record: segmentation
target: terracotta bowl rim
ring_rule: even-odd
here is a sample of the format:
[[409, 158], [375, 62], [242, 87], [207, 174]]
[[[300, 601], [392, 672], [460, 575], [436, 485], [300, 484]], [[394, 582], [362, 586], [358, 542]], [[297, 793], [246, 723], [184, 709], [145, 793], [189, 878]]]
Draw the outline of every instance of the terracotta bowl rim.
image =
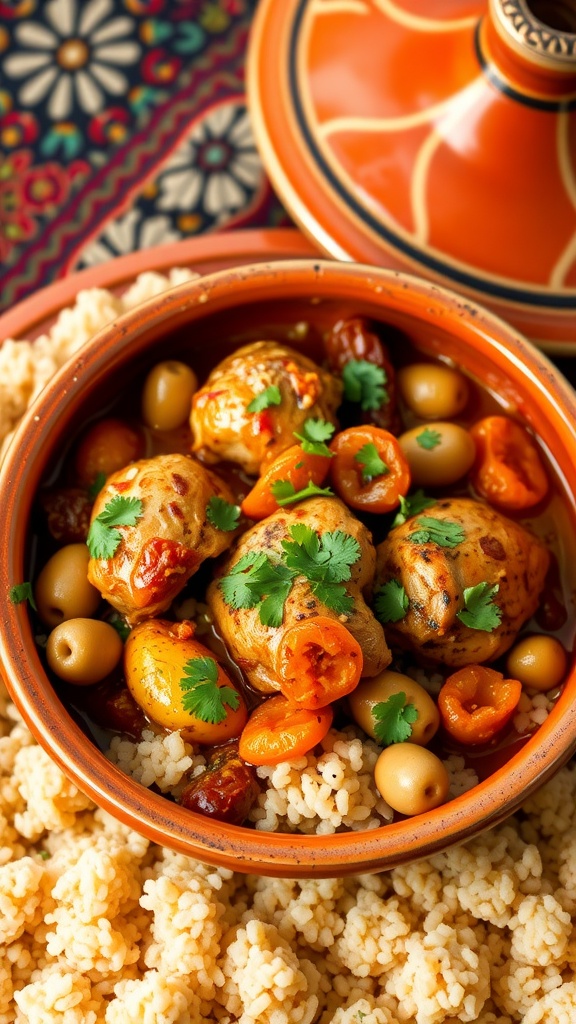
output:
[[[381, 870], [443, 850], [499, 823], [566, 762], [576, 748], [576, 700], [571, 706], [567, 689], [546, 721], [520, 751], [477, 787], [428, 814], [377, 829], [326, 836], [270, 833], [218, 823], [188, 811], [139, 785], [105, 758], [63, 708], [42, 668], [25, 606], [7, 602], [0, 626], [0, 652], [9, 691], [35, 737], [72, 780], [98, 804], [150, 839], [211, 863], [246, 872], [290, 877], [327, 876]], [[156, 328], [196, 319], [214, 310], [253, 304], [267, 295], [276, 301], [298, 296], [304, 301], [350, 298], [361, 304], [382, 304], [382, 321], [390, 307], [415, 317], [417, 321], [443, 322], [463, 344], [494, 351], [512, 370], [514, 381], [528, 382], [541, 395], [543, 415], [553, 419], [567, 440], [576, 463], [576, 395], [549, 359], [499, 317], [450, 290], [404, 272], [326, 260], [301, 258], [227, 269], [183, 283], [129, 311], [102, 329], [54, 376], [23, 419], [0, 470], [0, 494], [6, 495], [5, 528], [0, 537], [0, 583], [3, 594], [24, 578], [25, 530], [35, 490], [49, 451], [65, 430], [63, 410], [72, 416], [79, 408], [86, 374], [97, 388], [107, 374], [157, 343], [157, 339], [147, 340]]]

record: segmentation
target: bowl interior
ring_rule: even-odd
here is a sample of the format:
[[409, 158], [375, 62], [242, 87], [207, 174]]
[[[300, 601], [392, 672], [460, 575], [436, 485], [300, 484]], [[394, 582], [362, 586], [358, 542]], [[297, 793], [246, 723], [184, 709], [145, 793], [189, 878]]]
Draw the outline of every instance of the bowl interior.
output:
[[[544, 357], [496, 317], [447, 291], [395, 272], [301, 260], [226, 271], [182, 285], [130, 312], [90, 341], [46, 388], [22, 424], [4, 464], [0, 478], [5, 526], [0, 542], [0, 578], [4, 594], [16, 583], [29, 578], [34, 555], [34, 500], [38, 487], [53, 480], [67, 450], [88, 420], [120, 405], [134, 408], [144, 374], [157, 360], [175, 356], [193, 364], [200, 377], [235, 346], [250, 340], [279, 338], [312, 354], [319, 351], [322, 332], [339, 319], [352, 316], [370, 317], [384, 325], [382, 336], [393, 352], [408, 340], [425, 355], [442, 356], [460, 366], [535, 429], [556, 471], [556, 485], [566, 500], [560, 505], [565, 521], [556, 525], [560, 556], [570, 589], [576, 593], [576, 404], [571, 390]], [[261, 833], [208, 820], [164, 799], [125, 776], [87, 739], [82, 725], [65, 709], [42, 667], [26, 606], [7, 603], [0, 630], [3, 673], [14, 698], [37, 739], [68, 774], [96, 802], [154, 840], [210, 862], [245, 871], [290, 877], [325, 876], [388, 868], [442, 849], [502, 820], [533, 790], [568, 759], [576, 746], [576, 675], [573, 670], [563, 693], [546, 722], [512, 758], [471, 791], [430, 813], [367, 832], [349, 832], [327, 837]], [[571, 606], [565, 644], [572, 649], [575, 610]]]

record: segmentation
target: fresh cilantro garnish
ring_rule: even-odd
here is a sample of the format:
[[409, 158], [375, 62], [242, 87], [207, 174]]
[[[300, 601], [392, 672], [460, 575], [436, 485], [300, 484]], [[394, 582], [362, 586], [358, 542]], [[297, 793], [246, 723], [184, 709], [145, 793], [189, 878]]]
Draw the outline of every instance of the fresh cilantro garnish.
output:
[[51, 855], [49, 851], [45, 850], [41, 850], [37, 852], [39, 856], [42, 860], [47, 860], [51, 858]]
[[410, 534], [409, 538], [411, 542], [418, 544], [435, 543], [442, 547], [454, 548], [465, 539], [464, 529], [456, 523], [446, 520], [441, 520], [431, 517], [422, 517], [417, 520], [417, 524], [421, 529]]
[[309, 454], [321, 455], [332, 458], [333, 454], [328, 447], [325, 442], [331, 438], [335, 429], [332, 424], [320, 418], [315, 419], [311, 418], [306, 420], [303, 425], [301, 433], [294, 432], [294, 436], [300, 441], [303, 451]]
[[260, 605], [259, 614], [261, 624], [269, 626], [281, 626], [283, 617], [284, 605], [292, 585], [294, 573], [281, 563], [273, 563], [264, 552], [253, 552], [242, 556], [230, 572], [218, 582], [226, 603], [235, 609], [250, 608]]
[[277, 503], [281, 507], [307, 498], [313, 496], [333, 496], [334, 492], [328, 487], [322, 488], [316, 485], [311, 479], [306, 487], [296, 492], [293, 484], [287, 480], [278, 480], [271, 484], [271, 492]]
[[374, 605], [376, 616], [382, 624], [399, 621], [405, 617], [409, 607], [409, 600], [404, 587], [399, 581], [392, 579], [383, 584], [376, 593]]
[[9, 601], [14, 604], [19, 604], [27, 601], [34, 610], [36, 610], [36, 605], [34, 600], [32, 584], [29, 582], [23, 582], [23, 583], [12, 586], [9, 591]]
[[418, 711], [414, 704], [406, 703], [407, 698], [405, 692], [399, 692], [391, 695], [386, 700], [375, 705], [372, 709], [372, 715], [374, 719], [374, 734], [378, 742], [384, 746], [407, 741], [412, 733], [412, 724], [418, 719]]
[[395, 527], [403, 524], [409, 518], [436, 504], [436, 499], [428, 498], [420, 488], [412, 495], [405, 497], [401, 496], [399, 500], [400, 506], [400, 510], [396, 515], [391, 526]]
[[422, 449], [431, 450], [438, 446], [441, 442], [442, 435], [439, 431], [431, 430], [430, 428], [426, 427], [421, 433], [416, 436], [416, 442]]
[[465, 608], [457, 613], [457, 618], [465, 625], [473, 629], [490, 632], [500, 625], [502, 615], [502, 611], [495, 603], [493, 599], [499, 589], [499, 584], [491, 585], [487, 582], [483, 582], [475, 586], [464, 589], [463, 593]]
[[218, 675], [218, 666], [215, 660], [208, 656], [189, 659], [184, 666], [184, 676], [180, 681], [180, 687], [183, 692], [182, 705], [185, 711], [194, 715], [203, 722], [215, 724], [223, 721], [227, 715], [225, 704], [233, 711], [238, 708], [240, 702], [238, 693], [231, 687], [217, 685]]
[[277, 385], [270, 385], [261, 392], [257, 394], [247, 406], [247, 411], [251, 413], [255, 413], [263, 411], [271, 406], [277, 406], [281, 404], [281, 394]]
[[113, 557], [122, 539], [122, 535], [115, 527], [122, 525], [133, 526], [142, 514], [142, 500], [133, 497], [131, 498], [115, 495], [105, 506], [103, 510], [91, 523], [87, 538], [87, 544], [92, 557], [98, 559], [108, 559]]
[[345, 398], [349, 401], [360, 404], [362, 411], [376, 410], [389, 401], [389, 397], [386, 390], [387, 376], [383, 368], [364, 360], [350, 360], [344, 367], [342, 374]]
[[106, 482], [106, 474], [99, 471], [88, 489], [89, 498], [94, 501]]
[[113, 612], [106, 621], [114, 628], [122, 640], [125, 641], [130, 634], [131, 630], [123, 616], [122, 616], [117, 612]]
[[343, 584], [351, 578], [351, 568], [360, 557], [360, 547], [357, 541], [350, 535], [338, 530], [324, 533], [320, 536], [312, 529], [304, 524], [294, 524], [290, 529], [291, 541], [283, 541], [284, 561], [288, 569], [293, 570], [295, 574], [304, 576], [310, 583], [312, 592], [320, 601], [337, 614], [350, 615], [354, 607], [354, 600], [347, 592]]
[[212, 496], [209, 501], [206, 508], [206, 516], [209, 522], [216, 528], [224, 532], [229, 532], [233, 531], [237, 528], [240, 515], [240, 507], [229, 502], [218, 496]]
[[372, 481], [373, 479], [389, 473], [389, 468], [386, 464], [380, 457], [375, 444], [370, 442], [366, 444], [355, 454], [354, 459], [360, 464], [362, 468], [361, 472], [362, 482], [366, 484]]

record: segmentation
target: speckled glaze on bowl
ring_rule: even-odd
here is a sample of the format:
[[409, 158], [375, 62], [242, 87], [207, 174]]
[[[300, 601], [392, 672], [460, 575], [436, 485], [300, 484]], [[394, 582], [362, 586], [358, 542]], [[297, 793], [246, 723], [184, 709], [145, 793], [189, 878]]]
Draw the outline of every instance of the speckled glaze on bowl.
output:
[[22, 423], [0, 473], [4, 530], [0, 538], [0, 591], [3, 609], [0, 631], [1, 669], [14, 699], [36, 738], [77, 785], [113, 815], [153, 840], [208, 862], [245, 872], [286, 877], [324, 877], [385, 869], [440, 851], [500, 822], [569, 759], [576, 746], [576, 672], [573, 667], [564, 691], [548, 719], [518, 753], [474, 789], [430, 813], [367, 832], [348, 832], [327, 837], [265, 833], [218, 823], [188, 811], [141, 787], [108, 761], [87, 738], [62, 705], [43, 669], [26, 606], [8, 602], [9, 587], [27, 578], [32, 512], [35, 493], [85, 418], [116, 393], [123, 376], [142, 371], [167, 354], [186, 354], [190, 362], [214, 334], [255, 337], [262, 326], [307, 321], [325, 327], [342, 316], [362, 315], [402, 329], [423, 353], [447, 356], [515, 408], [537, 432], [555, 464], [576, 522], [576, 399], [571, 389], [548, 361], [501, 320], [440, 287], [395, 272], [348, 264], [300, 260], [230, 269], [185, 284], [134, 309], [100, 332], [48, 385]]

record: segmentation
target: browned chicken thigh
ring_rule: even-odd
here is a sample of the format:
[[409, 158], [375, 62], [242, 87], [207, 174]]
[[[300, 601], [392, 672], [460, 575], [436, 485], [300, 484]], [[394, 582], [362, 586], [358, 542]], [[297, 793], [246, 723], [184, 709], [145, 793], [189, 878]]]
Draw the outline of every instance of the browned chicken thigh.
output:
[[[321, 497], [309, 499], [289, 510], [280, 510], [259, 523], [243, 534], [232, 552], [219, 568], [218, 575], [209, 586], [207, 598], [217, 628], [232, 656], [242, 668], [251, 684], [261, 692], [272, 692], [282, 689], [282, 653], [284, 640], [288, 631], [297, 624], [320, 617], [326, 617], [345, 627], [361, 647], [363, 663], [362, 675], [374, 676], [389, 664], [391, 657], [381, 626], [366, 603], [365, 596], [370, 593], [375, 569], [375, 551], [369, 531], [337, 498]], [[324, 534], [340, 531], [356, 541], [358, 546], [357, 560], [351, 566], [350, 580], [346, 582], [346, 592], [354, 599], [350, 615], [340, 615], [325, 604], [314, 593], [309, 579], [302, 575], [296, 575], [285, 601], [281, 625], [277, 627], [263, 626], [258, 607], [236, 609], [226, 602], [220, 583], [243, 558], [250, 562], [250, 556], [265, 553], [271, 561], [281, 560], [283, 549], [282, 542], [291, 541], [291, 528], [296, 524], [306, 524], [321, 541]], [[330, 657], [329, 651], [321, 650], [317, 656], [326, 664]]]
[[165, 610], [206, 558], [218, 555], [230, 545], [234, 534], [217, 529], [207, 520], [207, 507], [211, 498], [220, 497], [233, 504], [234, 500], [227, 484], [188, 455], [166, 454], [135, 462], [110, 476], [97, 497], [92, 513], [92, 525], [115, 498], [136, 499], [141, 503], [141, 509], [132, 525], [113, 526], [122, 537], [112, 557], [92, 557], [89, 563], [89, 580], [109, 603], [126, 617], [132, 626]]
[[[487, 505], [468, 498], [445, 499], [391, 530], [385, 541], [378, 546], [377, 557], [376, 590], [390, 581], [397, 581], [404, 588], [409, 604], [405, 617], [386, 626], [389, 640], [421, 654], [432, 661], [455, 667], [494, 660], [510, 647], [519, 630], [537, 608], [549, 561], [549, 554], [541, 541], [518, 523], [506, 518]], [[468, 601], [476, 599], [471, 620], [464, 592], [476, 587], [482, 588], [474, 595], [468, 594]], [[485, 610], [478, 615], [477, 598]]]
[[[248, 474], [258, 475], [262, 463], [272, 459], [296, 442], [294, 431], [299, 432], [307, 418], [321, 418], [335, 424], [335, 415], [342, 398], [342, 385], [338, 379], [322, 369], [301, 353], [274, 341], [259, 341], [241, 348], [222, 362], [212, 371], [205, 384], [194, 396], [190, 423], [193, 434], [193, 449], [206, 463], [227, 460], [240, 464]], [[249, 408], [254, 402], [256, 407], [253, 412]]]

